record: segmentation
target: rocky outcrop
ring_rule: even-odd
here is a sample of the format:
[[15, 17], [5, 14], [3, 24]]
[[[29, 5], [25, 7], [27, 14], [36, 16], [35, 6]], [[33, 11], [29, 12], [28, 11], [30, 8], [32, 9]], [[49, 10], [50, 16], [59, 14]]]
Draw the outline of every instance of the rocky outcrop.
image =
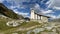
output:
[[19, 19], [24, 17], [21, 15], [16, 14], [13, 10], [7, 8], [4, 4], [0, 3], [0, 13], [3, 14], [3, 15], [13, 19]]

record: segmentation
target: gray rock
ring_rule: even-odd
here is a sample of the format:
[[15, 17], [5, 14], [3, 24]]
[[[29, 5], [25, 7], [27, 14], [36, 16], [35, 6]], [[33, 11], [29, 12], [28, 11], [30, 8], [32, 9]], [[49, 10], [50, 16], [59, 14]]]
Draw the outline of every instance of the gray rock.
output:
[[15, 27], [21, 25], [15, 21], [9, 21], [11, 22], [7, 22], [6, 25], [12, 27], [10, 26]]
[[57, 34], [59, 33], [53, 32], [41, 32], [41, 34]]
[[45, 30], [45, 28], [37, 28], [33, 30], [33, 32], [38, 33]]

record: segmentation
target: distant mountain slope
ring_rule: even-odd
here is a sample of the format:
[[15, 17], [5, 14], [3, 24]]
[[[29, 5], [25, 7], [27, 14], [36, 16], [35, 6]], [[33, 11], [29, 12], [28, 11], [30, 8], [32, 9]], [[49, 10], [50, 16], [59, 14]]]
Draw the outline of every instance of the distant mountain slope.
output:
[[60, 18], [58, 19], [53, 19], [52, 22], [60, 22]]
[[17, 15], [17, 14], [13, 12], [13, 10], [7, 8], [4, 4], [0, 3], [0, 13], [10, 18], [15, 19], [23, 18], [23, 16], [21, 15]]

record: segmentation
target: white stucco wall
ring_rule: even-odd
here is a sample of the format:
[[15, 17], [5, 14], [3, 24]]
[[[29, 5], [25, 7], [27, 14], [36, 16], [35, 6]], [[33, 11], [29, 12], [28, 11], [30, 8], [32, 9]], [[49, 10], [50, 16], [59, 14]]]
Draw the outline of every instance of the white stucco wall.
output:
[[31, 10], [31, 14], [30, 19], [34, 19], [34, 10]]
[[41, 16], [41, 20], [44, 22], [48, 22], [48, 18], [44, 16]]
[[42, 22], [48, 22], [48, 18], [44, 16], [40, 16], [36, 14], [35, 14], [34, 10], [31, 10], [31, 16], [30, 17], [31, 21], [35, 21]]

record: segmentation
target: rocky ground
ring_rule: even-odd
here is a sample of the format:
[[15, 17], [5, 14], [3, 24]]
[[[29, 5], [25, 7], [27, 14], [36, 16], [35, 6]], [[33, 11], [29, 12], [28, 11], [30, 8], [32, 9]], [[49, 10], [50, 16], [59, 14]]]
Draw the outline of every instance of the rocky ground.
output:
[[[11, 32], [10, 31], [8, 32], [8, 31], [6, 32], [7, 34], [60, 34], [60, 23], [59, 22], [48, 22], [48, 23], [40, 23], [40, 25], [37, 25], [36, 24], [34, 25], [34, 23], [29, 23], [29, 24], [28, 23], [27, 24], [24, 24], [24, 27], [18, 27], [16, 26], [16, 29], [14, 31], [11, 30]], [[6, 19], [3, 18], [0, 18], [1, 20], [0, 20], [0, 24], [1, 26], [0, 26], [0, 29], [7, 29], [7, 26], [5, 26], [7, 22], [10, 22], [11, 21], [11, 22], [14, 22], [14, 20], [8, 19], [7, 17]], [[23, 23], [23, 20], [15, 20], [15, 22], [19, 22], [20, 25], [21, 26], [22, 23]], [[4, 32], [0, 32], [0, 34], [6, 34]], [[14, 23], [14, 26], [12, 28], [15, 27], [15, 25], [16, 23]], [[29, 27], [27, 25], [31, 25]], [[6, 22], [6, 20], [9, 20]], [[5, 24], [4, 26], [3, 24]], [[5, 20], [3, 21], [3, 20]], [[26, 27], [28, 27], [26, 28]], [[23, 31], [25, 31], [23, 32]], [[5, 22], [4, 21], [5, 21]], [[2, 23], [1, 22], [2, 22]], [[5, 22], [6, 22], [6, 23]], [[38, 23], [38, 22], [37, 23]], [[23, 26], [23, 25], [22, 25]], [[9, 27], [9, 26], [8, 26]], [[25, 33], [24, 33], [25, 32]]]
[[[27, 31], [26, 34], [60, 34], [60, 23], [56, 22], [52, 23], [54, 22], [50, 22], [48, 23], [39, 23], [42, 25], [38, 25], [26, 28], [19, 28], [15, 30], [15, 31], [19, 32], [17, 31]], [[26, 33], [22, 33], [20, 34], [24, 34]], [[19, 33], [17, 33], [17, 34], [18, 34]], [[16, 33], [16, 32], [15, 32], [15, 33]]]
[[[42, 25], [37, 25], [30, 27], [25, 28], [21, 28], [21, 27], [13, 31], [14, 33], [11, 32], [11, 34], [19, 34], [21, 33], [18, 33], [16, 32], [27, 31], [26, 34], [56, 34], [60, 34], [60, 23], [56, 22], [52, 23], [54, 22], [50, 22], [48, 23], [39, 23]], [[20, 34], [24, 34], [26, 33], [21, 32], [23, 33]], [[2, 34], [3, 34], [3, 33], [2, 32]]]
[[36, 28], [27, 32], [27, 34], [31, 34], [29, 33], [34, 32], [34, 34], [60, 34], [60, 23], [44, 23], [46, 24], [42, 25], [42, 27], [38, 28]]

